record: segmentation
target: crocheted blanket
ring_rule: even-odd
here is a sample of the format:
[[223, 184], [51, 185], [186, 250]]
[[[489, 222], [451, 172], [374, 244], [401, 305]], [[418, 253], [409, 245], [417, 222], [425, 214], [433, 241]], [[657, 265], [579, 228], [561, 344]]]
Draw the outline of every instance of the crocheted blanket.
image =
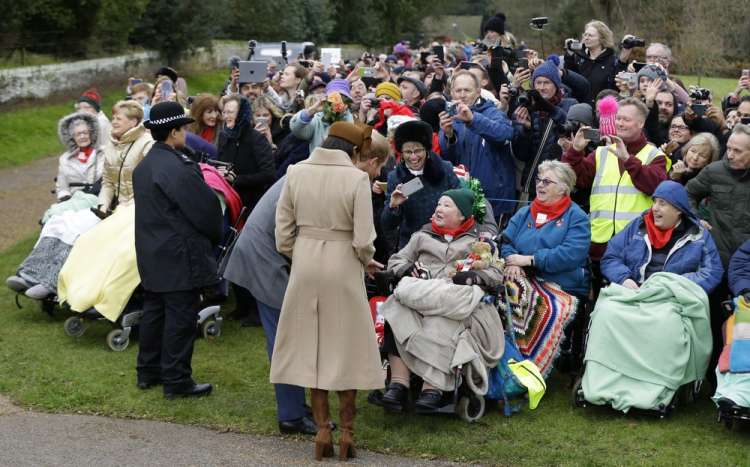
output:
[[561, 342], [564, 336], [564, 330], [568, 323], [574, 318], [578, 303], [578, 298], [565, 292], [555, 283], [540, 281], [534, 278], [522, 278], [518, 281], [506, 280], [505, 287], [507, 297], [505, 302], [501, 301], [503, 308], [506, 302], [511, 308], [514, 334], [518, 348], [523, 356], [533, 361], [538, 367], [543, 376], [547, 378], [552, 368], [555, 358], [559, 355]]

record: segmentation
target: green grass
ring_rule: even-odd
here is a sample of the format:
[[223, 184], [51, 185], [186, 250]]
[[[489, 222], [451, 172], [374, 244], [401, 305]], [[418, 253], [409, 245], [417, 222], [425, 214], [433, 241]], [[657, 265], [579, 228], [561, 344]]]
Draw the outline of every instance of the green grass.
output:
[[[0, 154], [0, 168], [22, 165], [37, 159], [61, 154], [64, 150], [57, 137], [57, 122], [61, 117], [74, 111], [74, 104], [77, 100], [74, 96], [68, 103], [45, 105], [43, 100], [33, 105], [24, 105], [16, 110], [0, 112], [0, 141], [3, 141], [4, 150]], [[186, 76], [191, 96], [200, 92], [218, 93], [222, 89], [226, 75], [226, 70], [217, 70], [194, 73]], [[103, 88], [99, 90], [102, 95], [102, 107], [107, 115], [111, 118], [111, 107], [125, 94], [125, 83], [121, 86]]]
[[[65, 314], [50, 318], [26, 300], [22, 300], [25, 309], [16, 309], [11, 292], [4, 288], [0, 292], [3, 325], [0, 329], [0, 391], [23, 406], [44, 411], [98, 414], [131, 418], [142, 418], [205, 426], [220, 430], [276, 435], [275, 406], [262, 330], [242, 328], [232, 321], [228, 324], [222, 337], [216, 341], [197, 340], [193, 362], [195, 378], [216, 384], [215, 392], [209, 397], [197, 400], [164, 401], [159, 390], [141, 391], [135, 388], [136, 341], [122, 354], [107, 350], [104, 339], [110, 328], [106, 323], [94, 323], [82, 337], [76, 339], [65, 336], [62, 327]], [[601, 465], [605, 464], [746, 465], [750, 464], [749, 428], [731, 431], [716, 423], [714, 405], [706, 399], [678, 411], [668, 420], [622, 415], [600, 408], [577, 409], [571, 406], [567, 378], [552, 376], [547, 393], [536, 411], [525, 410], [509, 419], [494, 410], [476, 424], [468, 425], [452, 417], [433, 418], [392, 415], [366, 403], [364, 393], [359, 394], [356, 436], [360, 445], [377, 451], [423, 458], [443, 458], [506, 465]], [[11, 274], [33, 245], [34, 239], [29, 238], [0, 255], [0, 276]]]

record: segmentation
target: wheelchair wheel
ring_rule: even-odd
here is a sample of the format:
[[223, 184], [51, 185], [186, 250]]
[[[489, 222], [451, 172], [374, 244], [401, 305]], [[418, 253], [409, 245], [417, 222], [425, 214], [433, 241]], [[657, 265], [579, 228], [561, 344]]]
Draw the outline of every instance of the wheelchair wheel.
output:
[[114, 329], [109, 332], [106, 338], [107, 344], [111, 350], [118, 352], [124, 351], [128, 347], [129, 343], [129, 337], [125, 336], [122, 329]]
[[220, 337], [221, 333], [221, 328], [218, 324], [215, 319], [207, 319], [201, 326], [202, 336], [206, 339], [214, 339]]
[[85, 323], [79, 316], [73, 316], [66, 319], [64, 323], [64, 330], [67, 335], [71, 337], [78, 337], [82, 336], [85, 331], [86, 327]]
[[483, 416], [485, 409], [485, 401], [484, 397], [473, 395], [468, 396], [462, 396], [459, 400], [456, 406], [456, 413], [460, 418], [468, 423], [473, 423], [479, 420]]

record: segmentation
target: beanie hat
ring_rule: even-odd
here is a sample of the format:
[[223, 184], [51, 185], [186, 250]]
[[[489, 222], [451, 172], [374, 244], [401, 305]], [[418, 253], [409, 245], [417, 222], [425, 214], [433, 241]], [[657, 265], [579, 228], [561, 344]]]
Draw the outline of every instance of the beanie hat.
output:
[[429, 154], [432, 147], [432, 127], [427, 123], [420, 120], [413, 120], [411, 121], [404, 122], [396, 128], [394, 137], [395, 139], [395, 147], [400, 152], [404, 144], [408, 142], [416, 142], [421, 144]]
[[683, 185], [677, 182], [670, 180], [665, 180], [658, 185], [652, 196], [653, 199], [659, 198], [664, 200], [682, 212], [687, 217], [697, 223], [697, 218], [693, 211], [689, 202], [687, 191]]
[[398, 86], [392, 82], [387, 81], [381, 83], [376, 87], [375, 94], [376, 97], [379, 97], [383, 95], [387, 95], [397, 101], [401, 101], [401, 95], [400, 90]]
[[394, 46], [393, 51], [396, 56], [406, 54], [409, 52], [408, 46], [401, 42], [399, 42]]
[[101, 108], [101, 98], [96, 89], [97, 88], [90, 88], [83, 93], [79, 98], [77, 102], [84, 102], [94, 107], [97, 112], [99, 112]]
[[661, 69], [654, 65], [646, 65], [639, 70], [637, 74], [637, 83], [640, 83], [640, 78], [644, 76], [648, 78], [652, 81], [658, 78], [666, 79], [666, 75], [664, 73]]
[[452, 199], [462, 214], [467, 219], [473, 215], [473, 208], [475, 195], [473, 191], [467, 188], [460, 188], [458, 189], [453, 189], [445, 191], [441, 196], [447, 196]]
[[593, 126], [593, 111], [590, 105], [585, 103], [573, 104], [568, 110], [567, 115], [567, 120], [577, 122], [587, 126]]
[[434, 98], [426, 101], [419, 109], [419, 117], [430, 125], [435, 133], [439, 132], [440, 128], [439, 123], [440, 122], [439, 113], [445, 110], [445, 100], [441, 98]]
[[346, 79], [332, 79], [326, 86], [326, 95], [329, 96], [334, 92], [338, 92], [338, 93], [351, 99], [349, 83]]
[[532, 85], [538, 77], [543, 77], [548, 79], [553, 82], [558, 90], [562, 89], [562, 84], [558, 67], [552, 62], [548, 60], [544, 62], [540, 65], [536, 67], [533, 73], [532, 78]]
[[493, 31], [501, 35], [505, 34], [505, 25], [506, 17], [503, 12], [498, 13], [487, 21], [483, 29], [483, 34], [485, 34], [489, 31]]
[[606, 96], [597, 102], [597, 107], [599, 118], [599, 129], [601, 134], [611, 136], [616, 135], [616, 116], [618, 109], [618, 104], [616, 98], [613, 96]]
[[424, 98], [428, 95], [428, 90], [424, 83], [416, 78], [403, 76], [397, 79], [397, 83], [400, 85], [404, 81], [412, 83], [416, 88], [420, 94], [420, 98]]

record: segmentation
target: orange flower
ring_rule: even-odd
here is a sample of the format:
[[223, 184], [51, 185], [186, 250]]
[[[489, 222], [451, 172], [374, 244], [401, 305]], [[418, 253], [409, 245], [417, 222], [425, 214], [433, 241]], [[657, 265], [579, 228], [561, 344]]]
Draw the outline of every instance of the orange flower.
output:
[[331, 105], [331, 109], [336, 113], [341, 113], [345, 112], [347, 107], [343, 100], [343, 99], [339, 92], [332, 92], [327, 99]]

